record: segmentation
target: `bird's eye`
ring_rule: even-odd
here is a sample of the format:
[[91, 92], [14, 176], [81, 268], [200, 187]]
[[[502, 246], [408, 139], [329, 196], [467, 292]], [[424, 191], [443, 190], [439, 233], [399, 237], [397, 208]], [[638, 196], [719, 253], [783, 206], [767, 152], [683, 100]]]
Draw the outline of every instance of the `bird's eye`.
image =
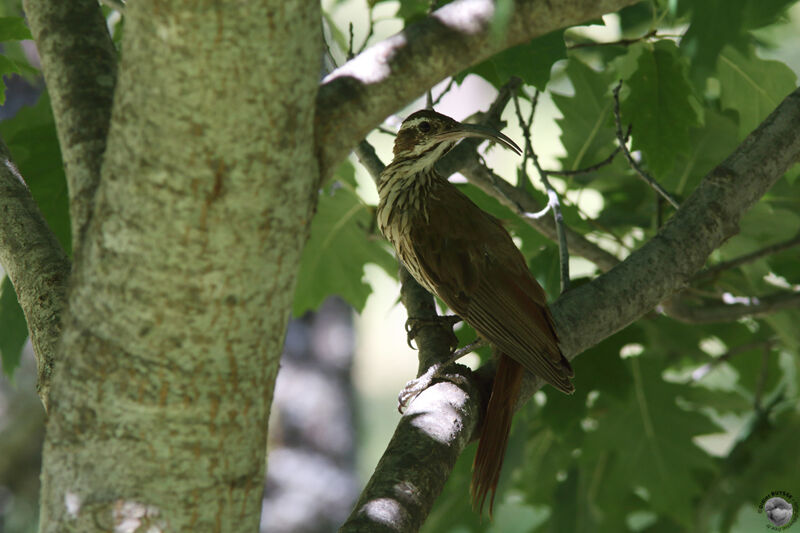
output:
[[428, 121], [424, 121], [419, 124], [419, 130], [424, 133], [429, 132], [431, 129], [431, 125]]

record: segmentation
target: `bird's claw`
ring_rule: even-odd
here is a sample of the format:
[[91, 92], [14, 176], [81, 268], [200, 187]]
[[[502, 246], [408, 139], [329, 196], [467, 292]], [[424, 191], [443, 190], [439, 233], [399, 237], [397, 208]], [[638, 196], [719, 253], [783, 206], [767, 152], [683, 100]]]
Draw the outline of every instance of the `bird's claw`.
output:
[[458, 315], [446, 315], [432, 318], [419, 318], [409, 317], [405, 323], [405, 327], [407, 334], [407, 344], [412, 349], [416, 349], [412, 344], [412, 340], [414, 340], [421, 329], [427, 326], [443, 327], [451, 337], [450, 342], [451, 352], [455, 350], [458, 346], [458, 340], [453, 330], [453, 326], [462, 320]]
[[402, 414], [411, 402], [426, 389], [431, 386], [434, 380], [443, 378], [458, 385], [463, 386], [467, 383], [467, 379], [459, 373], [445, 373], [444, 370], [455, 362], [451, 359], [444, 362], [435, 364], [428, 368], [426, 372], [417, 378], [409, 381], [400, 392], [398, 395], [398, 411]]
[[429, 387], [437, 375], [443, 367], [442, 363], [437, 363], [428, 368], [428, 370], [416, 379], [410, 380], [398, 394], [398, 411], [402, 414], [409, 404], [414, 399], [422, 392]]

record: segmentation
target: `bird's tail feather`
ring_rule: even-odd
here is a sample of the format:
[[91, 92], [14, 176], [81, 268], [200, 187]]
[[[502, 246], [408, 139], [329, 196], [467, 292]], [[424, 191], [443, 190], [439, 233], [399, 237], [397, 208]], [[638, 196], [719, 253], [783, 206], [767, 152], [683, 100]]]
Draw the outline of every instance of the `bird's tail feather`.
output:
[[519, 393], [524, 371], [520, 364], [504, 354], [500, 354], [487, 410], [485, 414], [473, 467], [473, 473], [471, 485], [472, 506], [481, 514], [486, 497], [491, 492], [489, 506], [489, 515], [492, 515], [494, 498], [505, 454], [515, 406]]

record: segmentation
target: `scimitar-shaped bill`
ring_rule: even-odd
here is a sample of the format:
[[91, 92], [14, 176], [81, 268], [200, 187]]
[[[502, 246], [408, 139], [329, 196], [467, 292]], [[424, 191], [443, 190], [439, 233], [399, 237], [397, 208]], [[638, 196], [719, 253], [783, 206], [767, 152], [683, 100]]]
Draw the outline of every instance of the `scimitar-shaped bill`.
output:
[[480, 125], [457, 123], [457, 125], [436, 135], [436, 139], [445, 140], [456, 140], [468, 137], [474, 137], [492, 140], [521, 155], [522, 151], [517, 144], [504, 134], [492, 128]]

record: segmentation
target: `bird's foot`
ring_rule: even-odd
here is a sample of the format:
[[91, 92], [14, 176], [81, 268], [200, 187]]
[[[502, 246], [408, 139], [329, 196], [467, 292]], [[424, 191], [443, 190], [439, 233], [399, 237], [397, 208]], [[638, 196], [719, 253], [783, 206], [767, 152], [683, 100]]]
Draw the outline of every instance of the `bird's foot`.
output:
[[451, 357], [446, 361], [432, 365], [426, 372], [417, 378], [407, 382], [405, 386], [400, 392], [398, 396], [398, 411], [402, 414], [408, 406], [418, 395], [431, 386], [434, 380], [443, 378], [458, 385], [462, 385], [466, 384], [466, 378], [458, 373], [445, 373], [446, 368], [455, 362], [455, 358]]
[[416, 337], [421, 329], [429, 326], [440, 327], [446, 330], [451, 337], [450, 342], [451, 351], [454, 351], [458, 345], [458, 340], [453, 330], [453, 326], [462, 320], [458, 315], [447, 315], [445, 316], [438, 316], [434, 318], [417, 318], [409, 317], [406, 322], [405, 326], [407, 334], [407, 342], [410, 348], [415, 349], [411, 342]]
[[487, 342], [483, 339], [479, 337], [474, 341], [458, 349], [455, 349], [452, 351], [450, 360], [455, 361], [468, 354], [482, 347], [487, 345]]

